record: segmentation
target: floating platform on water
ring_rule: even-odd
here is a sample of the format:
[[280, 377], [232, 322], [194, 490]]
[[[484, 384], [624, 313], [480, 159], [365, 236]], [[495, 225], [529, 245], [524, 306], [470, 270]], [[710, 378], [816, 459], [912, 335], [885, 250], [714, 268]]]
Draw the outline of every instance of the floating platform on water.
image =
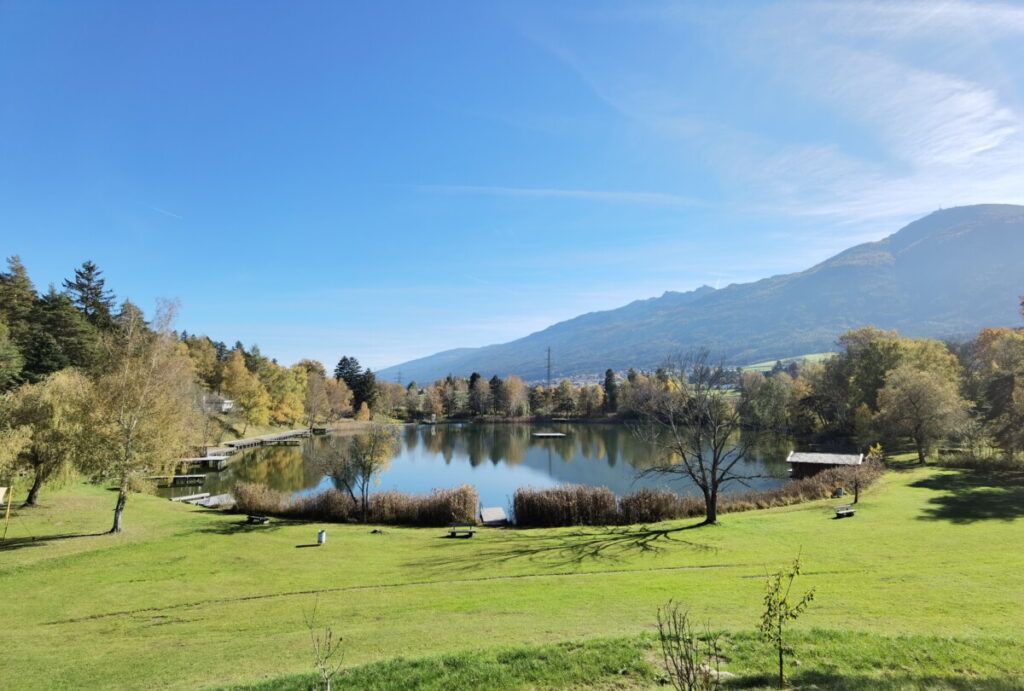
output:
[[232, 495], [226, 493], [224, 494], [215, 495], [192, 502], [193, 504], [207, 508], [219, 508], [232, 506], [236, 503]]
[[535, 432], [531, 434], [533, 437], [542, 438], [561, 438], [566, 436], [566, 433], [550, 432]]
[[484, 507], [480, 512], [482, 524], [486, 526], [502, 526], [508, 523], [507, 515], [502, 507]]
[[176, 502], [180, 502], [191, 503], [195, 501], [205, 499], [211, 496], [210, 493], [206, 492], [180, 496], [181, 497], [171, 497], [169, 501]]

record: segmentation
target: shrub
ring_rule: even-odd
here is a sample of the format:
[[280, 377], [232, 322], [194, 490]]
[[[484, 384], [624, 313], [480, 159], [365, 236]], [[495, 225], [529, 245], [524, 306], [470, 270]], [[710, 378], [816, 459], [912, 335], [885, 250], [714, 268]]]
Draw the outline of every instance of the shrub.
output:
[[662, 653], [662, 660], [670, 682], [677, 691], [711, 691], [720, 688], [721, 634], [711, 631], [709, 624], [705, 623], [703, 635], [696, 630], [688, 613], [675, 602], [671, 600], [657, 611], [658, 636]]

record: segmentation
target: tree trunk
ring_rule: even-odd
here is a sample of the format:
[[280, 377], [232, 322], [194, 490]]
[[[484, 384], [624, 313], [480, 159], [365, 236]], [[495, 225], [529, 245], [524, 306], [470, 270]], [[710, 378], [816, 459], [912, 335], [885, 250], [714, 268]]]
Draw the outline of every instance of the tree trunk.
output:
[[779, 630], [778, 655], [779, 676], [778, 681], [780, 690], [785, 688], [784, 664], [784, 650], [782, 640], [782, 626], [780, 623]]
[[38, 494], [43, 484], [44, 478], [41, 470], [37, 470], [35, 474], [33, 483], [29, 491], [26, 499], [23, 505], [25, 507], [32, 507], [37, 505], [37, 500]]
[[713, 525], [717, 523], [717, 492], [712, 490], [704, 492], [705, 500], [705, 519], [704, 524]]
[[118, 498], [114, 512], [114, 518], [113, 525], [109, 533], [112, 534], [116, 534], [122, 532], [122, 515], [127, 499], [127, 487], [123, 485], [119, 490]]
[[926, 461], [926, 451], [924, 445], [920, 442], [916, 442], [919, 464], [925, 465]]

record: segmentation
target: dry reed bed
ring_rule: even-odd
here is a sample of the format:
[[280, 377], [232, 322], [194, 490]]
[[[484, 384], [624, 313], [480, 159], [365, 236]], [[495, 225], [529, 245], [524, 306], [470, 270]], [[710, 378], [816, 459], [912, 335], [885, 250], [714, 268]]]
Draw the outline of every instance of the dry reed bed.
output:
[[[614, 495], [609, 489], [581, 486], [563, 486], [550, 489], [519, 488], [513, 498], [513, 509], [517, 526], [539, 527], [649, 523], [704, 515], [705, 508], [703, 496], [679, 495], [667, 490], [642, 489], [622, 497], [616, 502]], [[860, 466], [827, 469], [809, 478], [795, 479], [778, 488], [727, 495], [719, 499], [718, 513], [729, 513], [791, 505], [832, 496], [835, 489], [841, 487], [850, 491], [858, 480], [861, 489], [868, 487], [882, 474], [882, 467], [872, 463]]]
[[[411, 495], [393, 491], [370, 494], [368, 523], [423, 526], [446, 526], [453, 522], [476, 522], [479, 500], [476, 489], [468, 484], [454, 489], [437, 489], [426, 495]], [[326, 522], [346, 522], [359, 520], [360, 516], [358, 503], [347, 494], [334, 489], [306, 496], [293, 498], [291, 494], [274, 490], [254, 483], [239, 483], [234, 490], [236, 510], [247, 513]]]
[[[516, 525], [523, 527], [546, 527], [592, 525], [625, 525], [704, 516], [704, 500], [700, 496], [676, 494], [667, 490], [642, 489], [617, 499], [611, 490], [577, 485], [566, 485], [548, 489], [518, 488], [512, 500]], [[370, 495], [368, 523], [422, 526], [444, 526], [454, 522], [476, 523], [480, 497], [473, 486], [465, 485], [456, 489], [434, 490], [429, 495], [411, 495], [393, 491]], [[719, 500], [719, 514], [791, 505], [832, 496], [835, 489], [841, 487], [851, 490], [857, 481], [864, 490], [882, 474], [882, 466], [873, 463], [855, 467], [830, 468], [808, 478], [793, 480], [778, 488], [727, 495]], [[359, 506], [349, 495], [334, 489], [294, 499], [290, 494], [251, 483], [240, 483], [235, 487], [236, 510], [247, 513], [326, 522], [349, 522], [359, 520]]]

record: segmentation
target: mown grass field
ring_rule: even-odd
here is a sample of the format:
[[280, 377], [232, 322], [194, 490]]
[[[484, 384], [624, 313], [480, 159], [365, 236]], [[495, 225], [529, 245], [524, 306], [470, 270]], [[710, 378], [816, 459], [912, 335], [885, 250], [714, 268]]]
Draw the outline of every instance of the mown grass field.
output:
[[[797, 361], [803, 361], [811, 363], [820, 362], [834, 355], [834, 352], [824, 352], [820, 353], [813, 353], [780, 359], [784, 366], [792, 362]], [[779, 360], [770, 360], [742, 366], [740, 369], [767, 372], [771, 370]]]
[[[770, 656], [752, 635], [759, 617], [765, 571], [784, 567], [800, 551], [806, 568], [801, 587], [817, 586], [817, 600], [794, 628], [799, 634], [797, 680], [839, 688], [908, 687], [1022, 688], [1024, 611], [1024, 479], [1016, 475], [989, 477], [959, 471], [927, 468], [891, 472], [861, 500], [856, 518], [832, 520], [833, 501], [725, 516], [720, 526], [690, 530], [691, 521], [611, 529], [483, 530], [472, 539], [446, 540], [443, 530], [391, 528], [374, 535], [369, 526], [276, 522], [269, 526], [247, 527], [238, 518], [144, 496], [132, 498], [125, 515], [126, 532], [118, 536], [96, 535], [108, 527], [115, 497], [101, 488], [78, 486], [45, 495], [40, 509], [16, 512], [0, 557], [3, 625], [0, 629], [0, 683], [6, 688], [204, 688], [280, 679], [265, 688], [294, 688], [312, 668], [304, 615], [318, 599], [320, 618], [345, 637], [348, 666], [382, 663], [354, 671], [348, 681], [365, 689], [368, 679], [398, 688], [414, 681], [437, 689], [480, 683], [498, 688], [557, 686], [656, 686], [651, 638], [657, 606], [673, 597], [729, 633], [731, 650], [725, 669], [741, 675], [733, 683], [750, 686], [770, 682]], [[316, 530], [327, 528], [328, 544], [314, 548]], [[621, 651], [621, 661], [601, 646]]]

